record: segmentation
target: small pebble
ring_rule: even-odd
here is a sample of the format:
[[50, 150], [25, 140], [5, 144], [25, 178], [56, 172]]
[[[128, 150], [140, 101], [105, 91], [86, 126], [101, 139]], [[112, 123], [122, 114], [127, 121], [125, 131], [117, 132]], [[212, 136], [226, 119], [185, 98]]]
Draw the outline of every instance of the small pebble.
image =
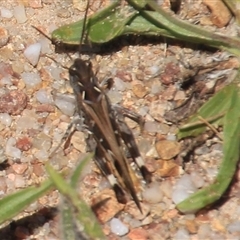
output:
[[25, 136], [20, 138], [19, 138], [16, 143], [16, 147], [20, 149], [22, 151], [28, 151], [32, 146], [32, 144], [29, 138]]
[[74, 147], [75, 148], [81, 152], [86, 152], [85, 134], [83, 132], [78, 131], [74, 132], [74, 133], [71, 138], [71, 143]]
[[172, 195], [172, 187], [173, 189], [171, 181], [166, 179], [166, 180], [161, 183], [161, 190], [164, 194], [164, 195], [170, 199]]
[[6, 145], [6, 150], [5, 148], [6, 154], [7, 155], [11, 157], [16, 159], [20, 159], [21, 158], [21, 154], [22, 154], [20, 150], [19, 149], [15, 147], [16, 141], [16, 139], [12, 137], [8, 139]]
[[21, 74], [21, 76], [23, 80], [27, 87], [32, 88], [34, 88], [40, 84], [42, 80], [41, 79], [39, 74], [38, 73], [30, 72], [25, 72]]
[[177, 181], [173, 189], [172, 198], [173, 202], [176, 204], [177, 204], [184, 200], [197, 191], [197, 189], [192, 181], [191, 176], [187, 174], [185, 174]]
[[73, 116], [73, 115], [75, 111], [75, 99], [68, 95], [57, 95], [55, 99], [55, 105], [59, 108], [61, 112], [69, 116]]
[[13, 15], [12, 11], [11, 11], [8, 9], [4, 7], [1, 7], [0, 9], [0, 13], [2, 18], [8, 18], [9, 19], [13, 17]]
[[240, 233], [240, 221], [237, 221], [230, 223], [227, 227], [228, 232], [232, 233], [236, 232], [235, 233], [237, 232]]
[[43, 133], [41, 133], [34, 138], [32, 144], [33, 147], [39, 149], [40, 151], [40, 149], [47, 152], [51, 147], [51, 138], [42, 132]]
[[139, 98], [143, 98], [144, 97], [148, 94], [148, 90], [144, 85], [140, 84], [135, 84], [134, 86], [133, 84], [132, 90], [135, 95]]
[[154, 122], [147, 121], [144, 125], [144, 130], [149, 133], [156, 133], [158, 129], [158, 123]]
[[[131, 229], [130, 234], [129, 232], [128, 236], [130, 239], [131, 240], [145, 240], [152, 239], [148, 237], [150, 237], [147, 230], [140, 228], [136, 228], [138, 229]], [[157, 240], [157, 238], [156, 237], [152, 238]]]
[[[59, 81], [61, 80], [61, 77], [62, 69], [57, 67], [47, 66], [46, 69], [47, 72], [51, 75], [54, 80]], [[54, 88], [58, 89], [60, 87], [57, 87], [57, 82], [55, 83], [54, 81], [53, 85], [53, 89]]]
[[120, 221], [119, 219], [115, 218], [113, 218], [110, 222], [110, 224], [111, 232], [119, 236], [122, 236], [127, 234], [129, 230], [127, 226]]
[[157, 72], [158, 74], [160, 70], [160, 66], [158, 65], [154, 65], [150, 67], [147, 69], [147, 70], [149, 74], [149, 75], [153, 76], [157, 74]]
[[[47, 158], [48, 160], [49, 154], [50, 153], [44, 150], [41, 150], [37, 151], [34, 155], [34, 157], [37, 157], [35, 158], [41, 161], [45, 161]], [[56, 167], [59, 168], [55, 170], [59, 170], [60, 167], [56, 165]]]
[[192, 181], [197, 188], [199, 188], [203, 187], [205, 182], [204, 181], [203, 177], [197, 172], [191, 172], [190, 174]]
[[18, 131], [20, 131], [30, 129], [38, 129], [38, 126], [37, 119], [33, 117], [24, 116], [20, 117], [17, 121], [16, 126]]
[[158, 183], [152, 184], [148, 187], [150, 188], [146, 188], [145, 191], [143, 191], [142, 195], [144, 200], [145, 200], [149, 203], [158, 203], [162, 200], [163, 196], [163, 194], [160, 188]]
[[118, 91], [124, 91], [126, 89], [126, 85], [125, 84], [120, 78], [116, 77], [114, 79], [114, 88]]
[[136, 219], [131, 219], [129, 222], [129, 226], [130, 224], [131, 228], [136, 228], [141, 226], [142, 225], [141, 221], [140, 221]]
[[8, 31], [4, 28], [2, 27], [0, 27], [0, 48], [6, 45], [8, 41], [9, 37]]
[[172, 159], [173, 158], [179, 154], [181, 149], [181, 145], [176, 141], [173, 141], [164, 140], [156, 142], [155, 146], [160, 158], [166, 160]]
[[177, 141], [177, 138], [175, 134], [169, 134], [166, 136], [166, 140], [173, 141]]
[[15, 173], [22, 175], [20, 174], [22, 174], [27, 170], [28, 166], [27, 164], [18, 164], [16, 163], [12, 165], [12, 167]]
[[43, 89], [39, 89], [41, 90], [37, 91], [35, 97], [36, 95], [36, 98], [40, 103], [45, 104], [51, 104], [53, 103], [53, 99], [51, 94], [45, 90]]
[[25, 186], [26, 182], [22, 175], [15, 174], [17, 175], [15, 175], [15, 179], [14, 183], [16, 188], [23, 188]]
[[186, 229], [182, 228], [178, 229], [178, 230], [175, 235], [174, 240], [184, 240], [182, 239], [186, 240], [190, 240], [191, 238], [189, 233]]
[[209, 153], [210, 149], [206, 146], [203, 146], [198, 148], [193, 152], [197, 155], [201, 155], [199, 156]]
[[9, 75], [2, 77], [0, 81], [0, 84], [3, 85], [7, 85], [11, 86], [12, 84], [12, 80], [11, 82], [12, 77]]
[[36, 66], [39, 60], [41, 49], [41, 44], [39, 43], [35, 43], [33, 44], [28, 46], [24, 51], [24, 55], [30, 63], [32, 66]]
[[18, 23], [23, 23], [27, 21], [27, 19], [25, 11], [25, 7], [23, 5], [19, 5], [15, 7], [14, 6], [14, 10], [13, 12], [14, 16], [16, 19]]
[[0, 113], [0, 122], [3, 124], [7, 127], [9, 127], [11, 125], [12, 121], [12, 117], [7, 113]]
[[28, 100], [27, 96], [24, 92], [16, 90], [13, 90], [9, 92], [0, 96], [0, 112], [5, 113], [7, 113], [11, 115], [17, 115], [19, 114], [26, 108], [27, 104], [27, 100]]
[[31, 8], [36, 8], [34, 9], [41, 8], [42, 8], [42, 0], [32, 0], [28, 2], [30, 3], [29, 4]]

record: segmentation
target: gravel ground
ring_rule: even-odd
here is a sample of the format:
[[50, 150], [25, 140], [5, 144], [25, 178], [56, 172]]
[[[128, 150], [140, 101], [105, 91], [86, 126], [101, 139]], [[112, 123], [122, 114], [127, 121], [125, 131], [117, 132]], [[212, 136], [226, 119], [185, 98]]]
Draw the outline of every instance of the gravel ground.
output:
[[[107, 204], [95, 211], [102, 224], [104, 232], [109, 239], [139, 240], [150, 239], [240, 239], [239, 198], [239, 182], [235, 181], [222, 201], [210, 208], [195, 214], [181, 214], [175, 209], [175, 205], [184, 194], [189, 194], [211, 183], [216, 175], [222, 156], [222, 145], [217, 137], [209, 137], [204, 144], [196, 148], [184, 168], [180, 159], [175, 157], [184, 149], [184, 144], [176, 141], [177, 122], [190, 113], [206, 100], [208, 94], [214, 92], [230, 81], [238, 62], [227, 54], [217, 51], [206, 51], [195, 46], [167, 40], [147, 39], [138, 38], [134, 40], [127, 38], [118, 43], [118, 47], [110, 46], [115, 50], [103, 55], [95, 55], [92, 59], [99, 80], [110, 76], [114, 78], [114, 88], [108, 93], [112, 103], [118, 103], [142, 115], [146, 121], [143, 134], [135, 123], [126, 119], [136, 138], [140, 150], [146, 161], [146, 165], [153, 174], [153, 182], [142, 190], [143, 214], [139, 214], [135, 204], [131, 201], [125, 206], [118, 203], [104, 178], [100, 175], [94, 164], [90, 163], [81, 179], [80, 193], [89, 204], [94, 204], [102, 198], [112, 197]], [[67, 71], [61, 66], [69, 66], [72, 61], [65, 53], [56, 53], [51, 42], [30, 26], [36, 26], [49, 35], [55, 28], [82, 18], [84, 7], [78, 5], [77, 1], [63, 0], [11, 0], [0, 3], [0, 17], [2, 24], [0, 33], [0, 117], [1, 161], [8, 160], [1, 164], [0, 179], [0, 191], [1, 197], [31, 185], [37, 184], [48, 177], [43, 167], [51, 152], [60, 142], [74, 114], [75, 102], [69, 82]], [[60, 224], [58, 212], [59, 195], [57, 191], [53, 191], [30, 206], [22, 213], [0, 229], [0, 239], [60, 239]], [[56, 170], [73, 169], [86, 154], [86, 147], [84, 139], [84, 133], [77, 131], [72, 136], [70, 144], [66, 150], [59, 150], [50, 161]], [[211, 31], [219, 31], [220, 24], [224, 24], [223, 17], [216, 22], [217, 17], [213, 18], [211, 14], [222, 11], [209, 6], [212, 12], [199, 0], [193, 3], [183, 2], [179, 16], [193, 23], [199, 23]], [[26, 49], [33, 44], [41, 48], [41, 56], [35, 63], [26, 58]], [[193, 100], [193, 104], [178, 111], [170, 111], [175, 107], [181, 105], [190, 95], [193, 88], [196, 94]], [[222, 34], [237, 35], [237, 29], [232, 22], [227, 27], [221, 29]], [[109, 1], [95, 1], [91, 6], [90, 13], [104, 6]], [[180, 186], [185, 185], [186, 191], [180, 193], [175, 190]], [[168, 1], [164, 1], [163, 6], [168, 9]], [[48, 55], [56, 60], [55, 62], [43, 55]], [[76, 58], [77, 54], [70, 53], [72, 59]], [[236, 180], [240, 176], [237, 171]]]

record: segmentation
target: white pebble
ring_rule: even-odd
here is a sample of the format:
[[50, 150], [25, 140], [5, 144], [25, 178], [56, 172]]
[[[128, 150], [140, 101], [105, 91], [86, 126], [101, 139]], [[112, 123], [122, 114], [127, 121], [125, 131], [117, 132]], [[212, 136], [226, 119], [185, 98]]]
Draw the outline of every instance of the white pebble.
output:
[[36, 66], [39, 60], [41, 49], [41, 44], [39, 43], [35, 43], [30, 45], [24, 50], [24, 55], [30, 63], [31, 65]]
[[23, 116], [21, 117], [17, 120], [17, 122], [16, 126], [18, 131], [20, 131], [28, 129], [37, 129], [38, 127], [37, 119], [33, 117]]
[[6, 155], [7, 155], [13, 158], [20, 159], [21, 157], [21, 151], [13, 145], [17, 144], [16, 143], [16, 139], [12, 137], [10, 138], [9, 138], [6, 144], [6, 150], [5, 148]]
[[158, 84], [155, 84], [151, 86], [151, 94], [157, 95], [161, 90], [162, 88], [160, 84], [156, 85]]
[[34, 148], [40, 149], [46, 151], [48, 151], [50, 149], [51, 145], [51, 138], [42, 132], [35, 138], [34, 139], [32, 143]]
[[172, 195], [172, 184], [170, 180], [166, 180], [162, 182], [161, 185], [161, 190], [164, 194], [164, 195], [170, 199]]
[[21, 74], [21, 76], [23, 80], [27, 87], [28, 87], [32, 88], [41, 83], [41, 79], [38, 73], [30, 72], [25, 72]]
[[1, 13], [1, 17], [5, 18], [9, 18], [8, 19], [13, 17], [13, 15], [12, 11], [11, 11], [8, 9], [4, 7], [1, 7], [0, 12]]
[[184, 240], [182, 239], [186, 240], [190, 240], [191, 239], [190, 236], [189, 232], [185, 229], [184, 228], [180, 228], [180, 230], [179, 228], [175, 235], [174, 240]]
[[122, 236], [127, 234], [129, 230], [126, 225], [122, 223], [119, 219], [115, 218], [113, 218], [112, 220], [111, 218], [110, 224], [111, 232], [119, 236]]
[[131, 219], [129, 222], [129, 225], [133, 228], [137, 228], [141, 226], [142, 224], [140, 220], [135, 219]]
[[240, 221], [238, 221], [230, 223], [227, 227], [228, 232], [231, 233], [235, 233], [233, 232], [237, 233], [236, 232], [240, 233]]
[[118, 91], [124, 91], [126, 88], [125, 84], [120, 78], [116, 77], [114, 79], [114, 88]]
[[50, 42], [47, 38], [43, 37], [44, 38], [39, 39], [39, 43], [41, 44], [41, 53], [44, 54], [51, 54], [53, 52], [50, 46]]
[[144, 126], [144, 130], [149, 133], [156, 133], [158, 129], [158, 124], [155, 122], [148, 121], [146, 122], [145, 122]]
[[9, 75], [5, 75], [7, 76], [2, 77], [0, 81], [1, 85], [7, 85], [11, 86], [12, 84], [12, 80], [11, 82], [12, 77]]
[[40, 150], [34, 153], [34, 157], [36, 157], [36, 159], [43, 161], [47, 159], [49, 157], [49, 153], [43, 150]]
[[[62, 80], [61, 75], [62, 71], [63, 70], [57, 67], [49, 66], [48, 67], [47, 65], [46, 70], [50, 73], [54, 80], [58, 81]], [[57, 89], [59, 88], [57, 87], [53, 87]], [[58, 85], [54, 82], [56, 86]]]
[[203, 178], [200, 174], [196, 172], [193, 172], [190, 174], [192, 181], [197, 188], [199, 188], [203, 187], [204, 183], [204, 179]]
[[163, 196], [163, 194], [159, 186], [159, 184], [155, 183], [154, 185], [154, 183], [150, 185], [149, 188], [148, 188], [142, 193], [143, 199], [147, 201], [149, 203], [158, 203], [162, 200]]
[[14, 7], [14, 13], [13, 11], [14, 16], [16, 19], [18, 23], [23, 23], [27, 21], [27, 19], [25, 11], [25, 7], [23, 5], [19, 5], [19, 6]]
[[75, 99], [70, 96], [66, 95], [57, 95], [55, 100], [55, 104], [61, 111], [62, 112], [67, 115], [69, 116], [73, 116], [73, 115], [75, 111]]
[[40, 103], [45, 104], [51, 104], [53, 103], [53, 99], [51, 94], [45, 90], [44, 89], [40, 89], [40, 90], [36, 92], [36, 98]]
[[143, 106], [142, 108], [141, 106], [138, 112], [139, 115], [144, 116], [148, 113], [149, 109], [147, 106]]
[[172, 198], [173, 202], [176, 204], [177, 204], [186, 199], [195, 192], [198, 190], [192, 181], [191, 176], [187, 174], [185, 174], [178, 180], [173, 189]]
[[166, 140], [173, 141], [177, 141], [177, 138], [175, 134], [168, 134], [166, 138]]
[[7, 127], [11, 125], [12, 121], [12, 120], [11, 116], [7, 113], [0, 113], [0, 122], [6, 126], [7, 126]]
[[156, 75], [160, 70], [160, 69], [159, 65], [154, 65], [150, 67], [149, 66], [148, 70], [150, 73], [150, 75]]

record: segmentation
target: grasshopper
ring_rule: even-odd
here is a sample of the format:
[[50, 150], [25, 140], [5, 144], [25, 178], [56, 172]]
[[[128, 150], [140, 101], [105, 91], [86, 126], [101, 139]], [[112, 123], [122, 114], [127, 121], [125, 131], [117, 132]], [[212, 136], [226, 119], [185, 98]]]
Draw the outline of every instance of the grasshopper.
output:
[[112, 105], [108, 97], [104, 88], [99, 85], [97, 77], [93, 74], [92, 65], [90, 61], [85, 61], [79, 58], [77, 58], [69, 70], [70, 83], [74, 91], [78, 107], [78, 113], [85, 118], [84, 124], [86, 125], [94, 140], [96, 145], [95, 156], [95, 162], [102, 172], [108, 179], [112, 186], [116, 194], [117, 198], [120, 202], [126, 203], [125, 191], [129, 192], [139, 209], [141, 210], [140, 203], [135, 190], [131, 172], [132, 170], [126, 157], [124, 151], [124, 144], [138, 166], [145, 180], [148, 182], [150, 181], [150, 174], [145, 166], [138, 149], [131, 131], [124, 120], [124, 116], [127, 116], [133, 119], [137, 116], [139, 120], [139, 115], [129, 113], [129, 110], [116, 105]]
[[[142, 211], [138, 197], [134, 185], [134, 174], [124, 151], [127, 150], [132, 158], [140, 169], [142, 175], [146, 182], [151, 182], [151, 175], [145, 166], [132, 133], [130, 129], [125, 122], [124, 119], [126, 117], [130, 118], [142, 125], [143, 122], [141, 117], [137, 114], [133, 113], [129, 110], [118, 105], [112, 105], [107, 95], [107, 92], [111, 87], [113, 80], [109, 78], [104, 84], [99, 84], [98, 80], [93, 71], [91, 60], [82, 60], [81, 58], [77, 58], [68, 70], [70, 80], [70, 84], [73, 89], [77, 105], [77, 113], [81, 119], [84, 119], [82, 128], [87, 129], [89, 136], [87, 140], [87, 144], [90, 151], [94, 151], [95, 155], [94, 159], [102, 174], [106, 176], [112, 186], [117, 198], [120, 203], [127, 203], [126, 192], [130, 194], [140, 211]], [[87, 23], [87, 11], [90, 3], [88, 2], [84, 18], [84, 22], [80, 42], [80, 47], [82, 43]], [[37, 30], [47, 36], [38, 29]]]

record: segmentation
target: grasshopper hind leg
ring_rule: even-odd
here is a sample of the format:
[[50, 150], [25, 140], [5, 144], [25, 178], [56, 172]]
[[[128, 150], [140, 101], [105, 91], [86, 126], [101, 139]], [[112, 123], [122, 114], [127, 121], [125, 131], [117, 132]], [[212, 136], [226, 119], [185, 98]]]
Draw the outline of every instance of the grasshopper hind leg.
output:
[[105, 160], [104, 156], [105, 152], [101, 150], [104, 150], [98, 147], [97, 147], [95, 151], [95, 154], [94, 159], [96, 164], [101, 171], [102, 173], [107, 179], [111, 185], [113, 190], [114, 190], [116, 197], [119, 203], [126, 204], [127, 202], [127, 198], [125, 193], [123, 189], [113, 174], [111, 168]]
[[139, 150], [134, 138], [133, 134], [131, 130], [126, 123], [123, 117], [127, 117], [135, 121], [139, 124], [142, 129], [143, 125], [143, 120], [142, 120], [140, 115], [133, 113], [129, 110], [125, 108], [115, 105], [112, 107], [114, 114], [116, 120], [117, 118], [117, 123], [119, 123], [115, 126], [118, 128], [118, 133], [124, 142], [131, 157], [137, 165], [146, 183], [150, 183], [151, 181], [151, 174], [145, 165], [144, 162], [143, 158], [142, 158]]

